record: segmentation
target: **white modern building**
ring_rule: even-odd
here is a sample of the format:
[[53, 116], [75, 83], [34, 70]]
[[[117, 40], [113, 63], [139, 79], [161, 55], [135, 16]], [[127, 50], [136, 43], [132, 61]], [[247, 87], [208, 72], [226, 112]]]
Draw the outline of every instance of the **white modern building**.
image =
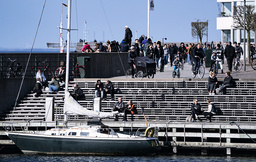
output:
[[[244, 0], [217, 0], [219, 12], [219, 16], [217, 18], [217, 29], [220, 30], [221, 30], [221, 39], [222, 43], [227, 42], [237, 42], [243, 44], [244, 34], [244, 33], [243, 29], [238, 29], [234, 28], [234, 22], [233, 18], [234, 12], [234, 6], [244, 6]], [[256, 6], [256, 0], [246, 0], [246, 5], [251, 5]], [[255, 35], [254, 31], [251, 31], [250, 34], [250, 38], [252, 43], [256, 42], [255, 41]]]

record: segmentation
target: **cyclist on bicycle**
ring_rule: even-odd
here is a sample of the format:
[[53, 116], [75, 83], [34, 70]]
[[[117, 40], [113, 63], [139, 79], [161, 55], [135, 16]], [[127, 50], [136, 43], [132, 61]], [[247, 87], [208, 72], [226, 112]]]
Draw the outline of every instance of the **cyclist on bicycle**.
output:
[[199, 67], [200, 63], [200, 59], [202, 64], [203, 62], [203, 58], [204, 60], [205, 56], [203, 49], [202, 50], [201, 46], [199, 42], [195, 48], [194, 47], [193, 54], [194, 70], [194, 74], [197, 74], [198, 72]]
[[[220, 45], [221, 44], [217, 44], [217, 48], [212, 52], [216, 54], [216, 58], [215, 62], [216, 60], [219, 64], [221, 69], [221, 73], [223, 74], [223, 67], [222, 63], [224, 54], [223, 51], [223, 50]], [[211, 68], [213, 64], [214, 64], [212, 61], [211, 66]]]
[[236, 61], [240, 61], [241, 53], [243, 56], [243, 50], [241, 46], [240, 47], [240, 43], [239, 42], [237, 46], [237, 42], [234, 42], [235, 52], [235, 61], [238, 60]]
[[213, 65], [215, 64], [217, 57], [216, 52], [214, 50], [211, 56], [211, 66], [209, 67], [211, 67], [210, 71], [213, 71]]
[[173, 62], [173, 70], [174, 68], [173, 73], [173, 78], [174, 78], [176, 74], [178, 77], [180, 76], [179, 63], [180, 65], [179, 56], [176, 56], [175, 60]]

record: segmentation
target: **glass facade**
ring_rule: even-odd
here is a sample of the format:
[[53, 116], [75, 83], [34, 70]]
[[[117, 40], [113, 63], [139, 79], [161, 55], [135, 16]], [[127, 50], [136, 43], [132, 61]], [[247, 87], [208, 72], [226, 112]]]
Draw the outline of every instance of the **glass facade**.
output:
[[223, 7], [222, 12], [223, 12], [222, 16], [227, 17], [231, 17], [232, 16], [231, 12], [232, 14], [231, 2], [223, 2], [222, 5], [223, 3]]
[[[250, 33], [250, 42], [253, 43], [254, 43], [255, 35], [254, 31], [251, 30]], [[242, 28], [240, 31], [240, 42], [243, 42], [244, 40], [244, 31]], [[245, 40], [247, 43], [247, 31], [245, 31], [246, 37], [245, 35]]]
[[231, 31], [229, 30], [223, 30], [222, 33], [222, 38], [223, 42], [231, 42]]
[[233, 29], [233, 42], [237, 42], [237, 29]]

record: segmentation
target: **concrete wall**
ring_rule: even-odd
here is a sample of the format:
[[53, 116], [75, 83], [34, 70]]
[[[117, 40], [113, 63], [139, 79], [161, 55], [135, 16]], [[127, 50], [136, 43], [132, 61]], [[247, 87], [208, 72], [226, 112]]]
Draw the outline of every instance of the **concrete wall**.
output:
[[[71, 53], [69, 61], [70, 61], [70, 75], [72, 78], [72, 72], [78, 57], [89, 57], [90, 61], [89, 65], [85, 65], [86, 69], [90, 69], [89, 73], [91, 74], [85, 77], [92, 78], [104, 78], [118, 76], [125, 75], [125, 71], [129, 68], [128, 61], [128, 53]], [[46, 62], [49, 66], [49, 71], [54, 73], [59, 66], [60, 66], [60, 62], [66, 61], [66, 53], [32, 53], [31, 57], [26, 75], [26, 77], [34, 77], [37, 70], [37, 64], [42, 70], [43, 64], [42, 62], [46, 60]], [[15, 65], [19, 62], [24, 69], [29, 55], [28, 53], [0, 53], [0, 78], [5, 77], [9, 62], [8, 58], [12, 59], [16, 59]]]
[[[0, 113], [2, 113], [6, 111], [14, 106], [15, 102], [19, 89], [21, 81], [21, 78], [7, 78], [9, 79], [0, 78]], [[33, 88], [35, 83], [35, 79], [33, 78], [25, 78], [23, 88], [21, 89], [20, 98], [20, 99], [25, 97]]]

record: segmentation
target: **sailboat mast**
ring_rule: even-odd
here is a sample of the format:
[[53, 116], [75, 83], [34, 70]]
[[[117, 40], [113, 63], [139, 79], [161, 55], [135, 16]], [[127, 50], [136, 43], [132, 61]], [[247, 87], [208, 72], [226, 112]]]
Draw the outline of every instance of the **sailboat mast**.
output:
[[69, 66], [70, 50], [70, 39], [71, 23], [71, 0], [68, 0], [68, 15], [67, 30], [67, 48], [66, 63], [66, 73], [65, 84], [66, 82], [65, 86], [65, 90], [68, 90], [69, 76]]
[[61, 15], [60, 30], [60, 53], [64, 53], [63, 40], [63, 2], [61, 5]]
[[[70, 93], [68, 92], [69, 76], [69, 66], [70, 50], [70, 39], [71, 23], [71, 0], [68, 0], [68, 20], [67, 25], [68, 23], [67, 28], [67, 47], [66, 62], [66, 69], [65, 84], [65, 100], [67, 95], [66, 93]], [[66, 109], [64, 104], [64, 122], [67, 127], [67, 114]]]

